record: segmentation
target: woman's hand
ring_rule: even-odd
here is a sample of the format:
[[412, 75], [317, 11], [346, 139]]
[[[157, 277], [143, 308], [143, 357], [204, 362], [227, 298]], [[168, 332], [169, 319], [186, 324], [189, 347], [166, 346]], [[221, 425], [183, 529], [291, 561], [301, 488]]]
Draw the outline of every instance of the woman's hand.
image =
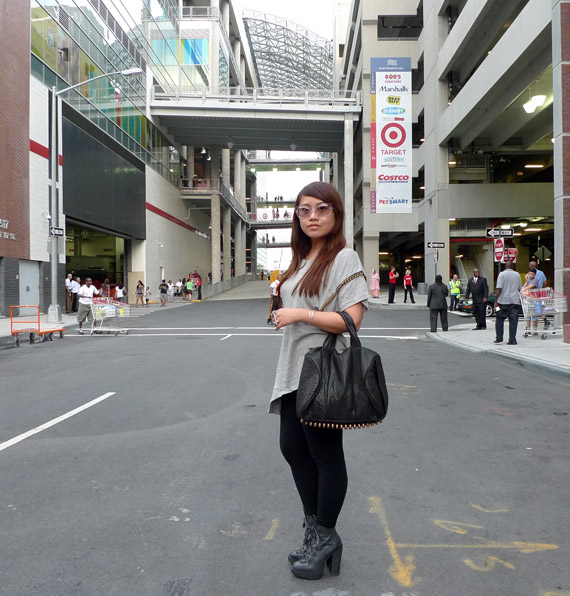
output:
[[306, 309], [296, 308], [282, 308], [273, 312], [273, 319], [275, 323], [276, 332], [277, 331], [286, 326], [302, 321], [303, 314], [306, 318], [308, 312]]

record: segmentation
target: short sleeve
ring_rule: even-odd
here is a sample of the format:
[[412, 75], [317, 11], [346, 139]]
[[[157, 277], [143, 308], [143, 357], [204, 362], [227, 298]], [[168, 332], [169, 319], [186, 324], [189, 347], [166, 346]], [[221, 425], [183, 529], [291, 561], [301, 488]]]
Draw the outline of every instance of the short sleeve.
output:
[[[326, 310], [345, 310], [351, 306], [360, 302], [363, 303], [364, 308], [368, 308], [367, 302], [369, 294], [366, 279], [364, 275], [360, 275], [347, 283], [340, 289], [337, 296], [326, 308]], [[331, 274], [331, 279], [329, 285], [334, 292], [341, 283], [352, 275], [363, 272], [362, 264], [356, 252], [349, 249], [345, 249], [337, 255]]]

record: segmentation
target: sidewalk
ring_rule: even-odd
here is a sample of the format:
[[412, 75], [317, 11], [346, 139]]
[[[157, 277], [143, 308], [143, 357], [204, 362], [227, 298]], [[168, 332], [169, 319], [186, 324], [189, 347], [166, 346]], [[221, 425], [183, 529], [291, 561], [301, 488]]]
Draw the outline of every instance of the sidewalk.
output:
[[426, 309], [427, 295], [420, 295], [417, 293], [417, 289], [414, 289], [414, 299], [415, 303], [412, 303], [408, 296], [407, 303], [404, 303], [404, 292], [403, 287], [397, 285], [394, 302], [393, 304], [388, 304], [388, 289], [387, 285], [381, 286], [381, 293], [378, 298], [373, 298], [369, 295], [368, 304], [369, 308], [375, 309], [377, 308], [397, 310], [420, 309]]
[[561, 330], [557, 335], [548, 335], [546, 340], [542, 340], [539, 336], [524, 337], [524, 320], [520, 319], [517, 330], [517, 345], [512, 346], [507, 345], [508, 335], [508, 322], [505, 323], [505, 338], [503, 344], [494, 344], [495, 336], [495, 318], [487, 318], [487, 330], [473, 331], [474, 319], [465, 317], [465, 322], [454, 326], [451, 318], [448, 332], [439, 331], [435, 333], [427, 332], [425, 336], [471, 352], [482, 353], [493, 358], [506, 360], [520, 364], [524, 369], [535, 370], [543, 373], [547, 372], [570, 379], [570, 344], [563, 343]]

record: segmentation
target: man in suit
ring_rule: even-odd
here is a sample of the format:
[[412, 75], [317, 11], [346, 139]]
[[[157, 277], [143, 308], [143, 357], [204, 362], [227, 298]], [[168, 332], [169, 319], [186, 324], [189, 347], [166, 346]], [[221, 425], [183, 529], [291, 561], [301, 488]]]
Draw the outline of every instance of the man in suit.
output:
[[430, 310], [430, 326], [431, 332], [436, 332], [438, 315], [439, 314], [443, 331], [448, 331], [447, 299], [448, 291], [447, 285], [443, 284], [441, 275], [436, 275], [435, 283], [430, 285], [428, 290], [427, 305]]
[[489, 292], [486, 278], [479, 276], [479, 269], [473, 269], [473, 277], [468, 280], [465, 296], [466, 301], [471, 295], [473, 302], [473, 311], [476, 323], [476, 327], [472, 330], [477, 330], [486, 329], [486, 317], [485, 310]]

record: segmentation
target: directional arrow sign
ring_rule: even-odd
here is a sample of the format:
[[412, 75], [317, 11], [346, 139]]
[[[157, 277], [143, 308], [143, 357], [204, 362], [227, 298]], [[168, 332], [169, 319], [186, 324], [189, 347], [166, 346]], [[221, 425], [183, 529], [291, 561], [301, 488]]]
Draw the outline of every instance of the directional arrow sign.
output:
[[64, 234], [64, 229], [59, 227], [52, 227], [54, 226], [50, 227], [50, 234], [53, 236], [63, 236]]
[[441, 249], [445, 248], [445, 242], [428, 242], [427, 244], [428, 248], [433, 248], [437, 249], [441, 248]]
[[514, 229], [512, 228], [505, 229], [499, 228], [486, 228], [486, 235], [488, 238], [509, 237], [514, 237]]

